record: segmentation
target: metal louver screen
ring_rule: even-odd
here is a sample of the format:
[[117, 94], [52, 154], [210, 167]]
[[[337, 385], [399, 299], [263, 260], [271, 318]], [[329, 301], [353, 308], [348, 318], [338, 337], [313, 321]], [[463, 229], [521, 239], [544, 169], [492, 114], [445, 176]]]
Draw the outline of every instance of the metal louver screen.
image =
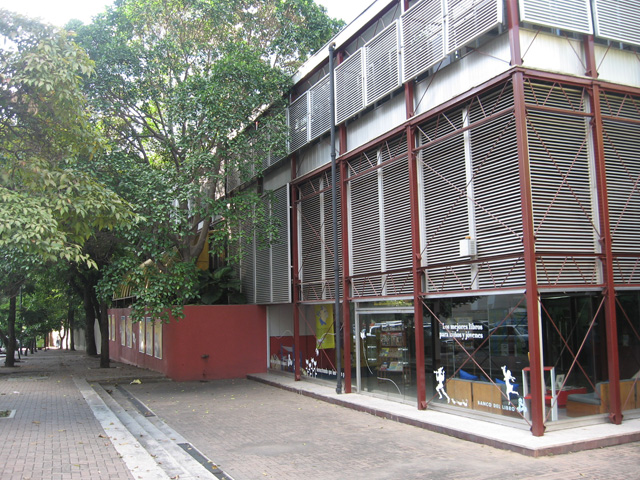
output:
[[448, 22], [447, 47], [447, 52], [452, 52], [496, 26], [502, 23], [502, 0], [448, 0], [447, 4]]
[[363, 89], [363, 82], [362, 49], [359, 50], [335, 68], [336, 120], [336, 124], [340, 124], [360, 111], [364, 108]]
[[[523, 252], [522, 235], [522, 214], [520, 206], [520, 193], [518, 161], [515, 122], [514, 115], [510, 113], [471, 130], [471, 143], [474, 177], [474, 190], [477, 252], [479, 257], [499, 256], [506, 254], [518, 255]], [[480, 288], [497, 288], [523, 286], [525, 282], [524, 263], [514, 266], [514, 259], [502, 263], [491, 262], [489, 267], [480, 267], [478, 274], [478, 284]]]
[[289, 303], [291, 300], [291, 280], [289, 236], [290, 225], [289, 218], [289, 188], [286, 186], [275, 191], [273, 195], [272, 211], [272, 215], [277, 222], [277, 229], [278, 235], [276, 240], [272, 243], [271, 247], [272, 267], [271, 274], [272, 296], [271, 301], [274, 303]]
[[[426, 251], [422, 253], [429, 267], [441, 263], [455, 262], [460, 260], [458, 246], [460, 240], [465, 238], [469, 232], [466, 186], [465, 152], [463, 134], [448, 138], [425, 149], [420, 152], [423, 173]], [[467, 264], [453, 272], [447, 268], [438, 269], [428, 268], [427, 273], [427, 291], [461, 290], [471, 284], [470, 268]]]
[[[272, 266], [271, 257], [271, 249], [269, 245], [259, 243], [257, 234], [255, 237], [256, 244], [254, 247], [255, 254], [256, 300], [256, 304], [263, 304], [270, 303], [271, 299], [271, 270]], [[264, 208], [269, 215], [270, 213], [270, 204], [268, 196], [264, 196], [261, 200]], [[264, 228], [264, 225], [256, 225], [256, 228]], [[260, 235], [262, 238], [264, 235]]]
[[242, 237], [240, 241], [240, 247], [242, 251], [241, 268], [240, 267], [241, 275], [242, 291], [245, 296], [248, 303], [256, 303], [255, 293], [254, 244], [253, 224], [249, 221], [244, 221], [240, 227], [242, 233]]
[[[333, 256], [335, 251], [333, 237], [332, 189], [329, 184], [327, 190], [322, 194], [323, 208], [322, 207], [324, 228], [323, 237], [323, 247], [325, 252], [324, 259], [324, 275], [326, 295], [326, 299], [335, 299], [335, 295], [334, 291], [335, 285], [333, 280], [334, 270], [334, 258]], [[340, 204], [341, 193], [339, 172], [336, 172], [337, 190], [337, 223], [338, 239], [337, 252], [339, 265], [342, 265], [342, 237], [341, 228], [342, 222]]]
[[639, 13], [640, 7], [638, 0], [594, 0], [595, 14], [595, 28], [597, 36], [636, 45], [640, 45], [640, 17]]
[[[383, 200], [384, 238], [385, 262], [386, 270], [407, 269], [412, 268], [411, 214], [409, 188], [410, 183], [407, 157], [383, 167], [382, 174]], [[411, 293], [413, 285], [412, 281], [397, 282], [388, 288], [389, 294], [393, 288], [393, 293]], [[405, 277], [411, 275], [410, 271]], [[396, 290], [401, 287], [401, 291]]]
[[364, 47], [365, 55], [366, 103], [371, 104], [392, 91], [400, 85], [400, 80], [398, 50], [398, 23], [394, 22], [368, 43]]
[[582, 33], [589, 34], [593, 33], [590, 4], [590, 0], [520, 0], [520, 17], [522, 21], [544, 26]]
[[[378, 171], [373, 171], [357, 178], [350, 182], [351, 189], [350, 200], [351, 205], [349, 222], [351, 230], [352, 274], [354, 275], [381, 272], [380, 220], [378, 178]], [[382, 286], [379, 276], [372, 279], [356, 279], [352, 283], [354, 289], [353, 296], [367, 296], [380, 295]]]
[[323, 254], [323, 249], [321, 233], [323, 229], [319, 194], [299, 202], [299, 213], [300, 244], [299, 259], [300, 277], [302, 284], [302, 288], [301, 292], [302, 300], [321, 300], [323, 297], [323, 289], [322, 285], [323, 273], [323, 266], [322, 262]]
[[308, 141], [308, 92], [306, 92], [300, 97], [293, 102], [292, 102], [288, 110], [289, 140], [289, 151], [292, 152], [305, 145]]
[[309, 92], [310, 96], [310, 139], [312, 140], [328, 131], [331, 127], [331, 122], [332, 118], [330, 110], [330, 77], [327, 75], [312, 87]]
[[538, 264], [538, 280], [541, 285], [580, 284], [592, 282], [595, 269], [595, 259], [583, 259], [571, 256], [572, 252], [583, 253], [595, 252], [595, 221], [593, 217], [587, 130], [588, 118], [547, 112], [529, 111], [528, 116], [528, 136], [535, 238], [537, 252], [563, 252], [567, 257], [545, 257]]
[[640, 164], [637, 160], [637, 146], [640, 141], [640, 126], [635, 124], [604, 120], [604, 147], [605, 153], [610, 222], [610, 227], [612, 238], [612, 249], [614, 253], [631, 253], [635, 256], [617, 258], [614, 267], [614, 275], [616, 284], [640, 283], [640, 271], [637, 264], [640, 247], [640, 230], [637, 225], [640, 217]]
[[406, 11], [401, 18], [401, 27], [403, 51], [403, 81], [405, 82], [424, 72], [444, 58], [445, 54], [444, 49], [443, 16], [442, 4], [441, 0], [424, 0]]

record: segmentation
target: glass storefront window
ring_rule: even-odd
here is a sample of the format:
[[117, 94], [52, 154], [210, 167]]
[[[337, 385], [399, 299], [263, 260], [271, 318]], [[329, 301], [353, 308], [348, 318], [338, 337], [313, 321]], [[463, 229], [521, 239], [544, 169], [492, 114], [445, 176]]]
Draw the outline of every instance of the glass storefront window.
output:
[[401, 306], [397, 302], [385, 303], [383, 308], [356, 308], [356, 318], [352, 325], [352, 374], [355, 378], [355, 385], [358, 390], [406, 401], [415, 401], [417, 397], [416, 378], [416, 364], [413, 307], [407, 308], [405, 301]]
[[436, 299], [425, 302], [425, 355], [427, 400], [430, 404], [439, 404], [525, 419], [527, 409], [523, 385], [523, 370], [529, 366], [528, 351], [528, 329], [526, 305], [523, 295], [489, 295], [485, 296]]

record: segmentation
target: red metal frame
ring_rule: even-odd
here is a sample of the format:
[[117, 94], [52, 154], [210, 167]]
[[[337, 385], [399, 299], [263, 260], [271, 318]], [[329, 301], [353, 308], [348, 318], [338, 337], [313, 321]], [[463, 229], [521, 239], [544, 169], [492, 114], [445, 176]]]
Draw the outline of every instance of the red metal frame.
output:
[[527, 308], [529, 339], [531, 398], [531, 413], [532, 423], [531, 430], [534, 436], [542, 436], [544, 432], [544, 412], [543, 371], [539, 306], [539, 299], [537, 281], [534, 227], [528, 151], [526, 110], [524, 92], [524, 78], [521, 72], [516, 71], [513, 75], [514, 102], [515, 106], [516, 130], [521, 198], [521, 204], [523, 219], [523, 237]]

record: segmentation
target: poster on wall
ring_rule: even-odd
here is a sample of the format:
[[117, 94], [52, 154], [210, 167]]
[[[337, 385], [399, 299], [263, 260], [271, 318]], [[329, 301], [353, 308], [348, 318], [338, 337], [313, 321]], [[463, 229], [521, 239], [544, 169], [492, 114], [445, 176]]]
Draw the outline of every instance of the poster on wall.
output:
[[333, 316], [332, 305], [315, 305], [316, 331], [316, 347], [318, 350], [323, 349], [331, 349], [335, 348], [334, 321]]

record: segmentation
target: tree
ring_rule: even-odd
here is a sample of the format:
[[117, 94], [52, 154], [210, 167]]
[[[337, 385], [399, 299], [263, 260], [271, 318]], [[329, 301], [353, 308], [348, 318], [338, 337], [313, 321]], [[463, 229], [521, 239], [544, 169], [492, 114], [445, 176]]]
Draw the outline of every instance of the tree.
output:
[[[15, 349], [15, 336], [10, 334], [15, 325], [15, 298], [19, 289], [37, 265], [62, 259], [96, 268], [96, 264], [82, 249], [84, 242], [97, 230], [130, 223], [136, 218], [125, 201], [86, 172], [75, 168], [79, 157], [89, 162], [102, 146], [101, 138], [92, 121], [82, 89], [82, 78], [93, 73], [93, 64], [83, 50], [73, 42], [68, 33], [0, 9], [0, 215], [3, 220], [0, 224], [0, 257], [7, 274], [0, 277], [0, 291], [10, 299], [8, 318], [9, 341]], [[13, 365], [13, 356], [8, 354], [6, 364]]]
[[[198, 281], [194, 263], [208, 240], [214, 239], [211, 249], [220, 250], [240, 219], [266, 218], [255, 190], [228, 195], [228, 177], [235, 174], [246, 180], [255, 172], [260, 158], [255, 151], [285, 155], [283, 96], [290, 84], [290, 75], [309, 53], [321, 47], [343, 23], [328, 18], [323, 8], [308, 0], [120, 0], [88, 26], [75, 25], [79, 41], [96, 63], [96, 74], [85, 83], [102, 128], [111, 142], [111, 150], [103, 159], [104, 173], [111, 176], [113, 188], [130, 201], [145, 219], [127, 239], [132, 255], [121, 257], [103, 283], [103, 297], [126, 277], [139, 304], [156, 316], [168, 305], [182, 303], [192, 297]], [[209, 223], [218, 218], [217, 235], [210, 236]], [[260, 116], [260, 129], [256, 129], [256, 118], [269, 107], [271, 114]]]

